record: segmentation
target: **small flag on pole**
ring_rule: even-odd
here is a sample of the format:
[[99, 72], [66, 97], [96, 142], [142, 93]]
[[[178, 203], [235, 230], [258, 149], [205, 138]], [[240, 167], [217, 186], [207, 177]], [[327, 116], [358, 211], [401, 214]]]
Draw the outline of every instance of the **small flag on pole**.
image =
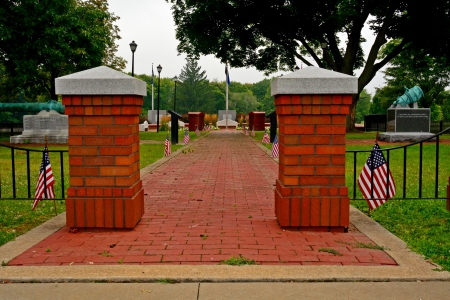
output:
[[276, 158], [279, 156], [279, 148], [278, 137], [276, 134], [274, 140], [272, 147], [272, 155], [275, 159]]
[[245, 134], [246, 129], [245, 125], [242, 125], [242, 130]]
[[245, 134], [247, 137], [249, 135], [249, 131], [247, 127], [246, 129]]
[[267, 132], [267, 131], [266, 129], [263, 137], [262, 142], [262, 143], [267, 144], [271, 143], [270, 142], [270, 138]]
[[185, 129], [184, 140], [184, 144], [187, 145], [189, 143], [190, 139], [189, 133], [187, 129]]
[[251, 136], [254, 137], [255, 137], [254, 126], [252, 129]]
[[[391, 171], [387, 172], [387, 163], [381, 150], [377, 142], [375, 142], [373, 149], [358, 179], [358, 185], [363, 195], [367, 200], [370, 209], [374, 209], [387, 202], [387, 200], [393, 197], [396, 192], [395, 183]], [[372, 188], [373, 190], [373, 197], [372, 194]]]
[[165, 145], [164, 156], [167, 156], [171, 154], [171, 149], [170, 142], [168, 137], [168, 133], [166, 136]]
[[55, 198], [54, 187], [54, 179], [50, 162], [47, 145], [45, 145], [42, 162], [41, 161], [40, 171], [36, 187], [35, 198], [32, 208], [33, 211], [41, 199], [48, 199]]
[[230, 85], [230, 80], [228, 68], [227, 63], [225, 69], [226, 79], [227, 85]]
[[196, 126], [196, 135], [199, 136], [200, 134], [200, 132], [197, 125]]

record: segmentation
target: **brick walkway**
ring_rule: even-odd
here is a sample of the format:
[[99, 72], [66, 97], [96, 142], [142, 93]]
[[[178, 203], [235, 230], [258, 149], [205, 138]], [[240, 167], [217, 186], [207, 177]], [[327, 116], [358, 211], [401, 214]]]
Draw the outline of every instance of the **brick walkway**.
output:
[[[355, 230], [345, 233], [287, 232], [278, 227], [274, 212], [274, 186], [278, 168], [277, 163], [256, 145], [250, 137], [235, 131], [216, 131], [201, 139], [193, 142], [189, 148], [142, 178], [145, 191], [145, 214], [137, 227], [130, 231], [119, 230], [113, 231], [98, 230], [71, 234], [66, 226], [11, 261], [8, 265], [128, 264], [216, 264], [223, 260], [241, 255], [247, 258], [256, 260], [259, 264], [306, 265], [396, 265], [395, 261], [383, 251], [356, 247], [357, 242], [376, 245], [367, 236]], [[338, 252], [330, 254], [331, 249]]]

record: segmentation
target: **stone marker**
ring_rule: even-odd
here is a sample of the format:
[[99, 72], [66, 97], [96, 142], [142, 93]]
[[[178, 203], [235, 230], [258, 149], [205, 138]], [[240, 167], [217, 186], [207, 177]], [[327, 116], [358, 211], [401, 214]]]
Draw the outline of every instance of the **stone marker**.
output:
[[43, 110], [36, 115], [25, 115], [23, 118], [23, 125], [24, 129], [21, 135], [9, 137], [12, 144], [24, 143], [41, 144], [45, 143], [45, 136], [47, 136], [47, 142], [51, 144], [67, 144], [68, 140], [68, 115], [62, 115], [56, 111], [52, 110], [48, 111]]

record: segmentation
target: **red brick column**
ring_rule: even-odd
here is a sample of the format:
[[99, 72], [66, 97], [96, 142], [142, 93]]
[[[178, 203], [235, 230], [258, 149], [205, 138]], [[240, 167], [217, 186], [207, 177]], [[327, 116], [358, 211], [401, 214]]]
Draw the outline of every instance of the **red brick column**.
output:
[[347, 188], [345, 184], [345, 149], [346, 119], [352, 99], [352, 95], [327, 94], [307, 95], [275, 95], [276, 112], [279, 119], [279, 145], [280, 149], [279, 164], [279, 177], [276, 183], [275, 200], [275, 210], [280, 226], [290, 229], [299, 230], [304, 229], [322, 231], [346, 231], [349, 225], [349, 201]]
[[63, 96], [63, 103], [65, 107], [65, 112], [69, 117], [69, 146], [70, 186], [67, 191], [66, 208], [66, 219], [68, 227], [132, 228], [137, 224], [144, 212], [144, 193], [140, 178], [139, 131], [138, 124], [143, 100], [142, 96]]

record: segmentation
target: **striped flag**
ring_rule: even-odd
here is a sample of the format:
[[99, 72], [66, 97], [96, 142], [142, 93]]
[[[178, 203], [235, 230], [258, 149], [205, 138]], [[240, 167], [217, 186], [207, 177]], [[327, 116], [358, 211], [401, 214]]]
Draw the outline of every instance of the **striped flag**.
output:
[[197, 125], [196, 126], [196, 135], [199, 136], [200, 134], [200, 132]]
[[254, 126], [252, 129], [251, 136], [254, 137], [255, 137]]
[[242, 130], [245, 134], [246, 129], [245, 125], [242, 126]]
[[48, 199], [55, 198], [54, 187], [54, 179], [50, 162], [47, 145], [46, 145], [44, 149], [42, 163], [41, 161], [40, 171], [36, 188], [34, 203], [33, 202], [32, 210], [34, 210], [41, 199]]
[[[373, 149], [358, 179], [358, 185], [363, 195], [367, 200], [370, 209], [375, 209], [388, 201], [386, 200], [393, 197], [396, 192], [395, 183], [391, 171], [387, 172], [387, 163], [381, 150], [377, 142], [375, 142]], [[373, 198], [372, 195], [372, 186], [373, 188]]]
[[274, 140], [272, 147], [272, 155], [275, 159], [276, 158], [279, 156], [279, 148], [278, 137], [276, 134]]
[[189, 133], [187, 129], [185, 130], [184, 139], [184, 144], [187, 145], [189, 143], [190, 139]]
[[267, 132], [267, 131], [266, 129], [263, 137], [262, 142], [262, 143], [269, 144], [270, 142], [270, 138]]
[[171, 149], [170, 142], [168, 136], [168, 135], [167, 133], [165, 143], [164, 156], [167, 156], [171, 154]]
[[246, 128], [245, 133], [246, 136], [250, 135], [249, 134], [248, 128]]

